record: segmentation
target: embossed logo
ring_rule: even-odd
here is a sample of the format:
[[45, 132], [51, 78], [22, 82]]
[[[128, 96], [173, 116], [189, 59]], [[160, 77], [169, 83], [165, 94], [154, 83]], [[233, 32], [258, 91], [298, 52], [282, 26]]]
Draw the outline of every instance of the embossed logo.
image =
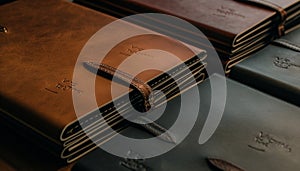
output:
[[284, 57], [275, 57], [275, 60], [273, 61], [274, 65], [280, 68], [287, 69], [289, 69], [291, 67], [295, 67], [300, 68], [300, 64], [297, 64], [293, 62], [293, 61], [288, 58]]
[[[280, 138], [275, 138], [275, 137], [267, 133], [265, 133], [262, 131], [258, 133], [259, 134], [255, 136], [254, 140], [257, 146], [248, 145], [248, 147], [249, 147], [255, 150], [262, 152], [266, 152], [267, 149], [274, 148], [279, 150], [283, 150], [287, 152], [291, 152], [292, 151], [292, 147], [288, 144], [285, 142], [281, 140], [278, 139]], [[260, 147], [257, 147], [258, 146]]]
[[237, 12], [235, 9], [226, 7], [222, 5], [221, 7], [217, 8], [215, 13], [212, 15], [222, 16], [220, 17], [234, 16], [242, 18], [246, 18], [245, 16]]
[[145, 49], [134, 45], [132, 45], [128, 48], [124, 50], [126, 51], [120, 52], [121, 55], [130, 56], [140, 51], [141, 51]]
[[59, 92], [72, 91], [74, 91], [80, 94], [81, 92], [82, 94], [82, 90], [77, 89], [76, 87], [77, 83], [72, 82], [72, 80], [64, 78], [62, 81], [58, 82], [55, 86], [50, 88], [47, 87], [44, 89], [50, 92], [55, 94], [59, 94]]
[[147, 171], [147, 167], [144, 165], [145, 159], [143, 159], [143, 157], [136, 153], [131, 150], [127, 153], [128, 158], [125, 158], [125, 160], [120, 162], [120, 166], [121, 165], [133, 171]]

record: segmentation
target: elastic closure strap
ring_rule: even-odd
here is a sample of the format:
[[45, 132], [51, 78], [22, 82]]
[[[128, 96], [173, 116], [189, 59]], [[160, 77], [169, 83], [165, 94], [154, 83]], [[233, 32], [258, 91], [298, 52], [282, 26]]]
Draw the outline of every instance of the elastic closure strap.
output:
[[298, 45], [288, 40], [284, 39], [276, 39], [278, 40], [274, 40], [273, 43], [274, 44], [278, 46], [279, 46], [283, 47], [288, 48], [297, 52], [300, 52], [300, 45]]
[[285, 24], [287, 17], [287, 13], [284, 8], [283, 8], [280, 6], [269, 0], [236, 0], [238, 1], [250, 3], [256, 4], [262, 6], [276, 11], [280, 17], [280, 22], [278, 26], [278, 37], [280, 37], [284, 35], [285, 33]]
[[116, 77], [121, 80], [124, 81], [132, 86], [137, 90], [138, 90], [143, 97], [144, 103], [145, 111], [148, 111], [154, 103], [154, 99], [151, 93], [152, 93], [152, 88], [146, 83], [136, 77], [135, 77], [130, 74], [123, 71], [117, 69], [113, 67], [103, 63], [99, 64], [92, 62], [85, 62], [86, 66], [87, 64], [88, 66], [101, 71], [113, 77]]

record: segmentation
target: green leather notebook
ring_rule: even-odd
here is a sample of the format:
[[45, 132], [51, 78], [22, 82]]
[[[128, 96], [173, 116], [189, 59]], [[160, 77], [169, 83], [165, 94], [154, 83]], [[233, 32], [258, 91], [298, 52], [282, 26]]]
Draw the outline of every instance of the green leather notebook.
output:
[[233, 67], [230, 77], [243, 83], [282, 99], [297, 105], [300, 106], [300, 29], [298, 29], [281, 38], [276, 40], [270, 45]]
[[[124, 158], [116, 157], [100, 149], [96, 150], [78, 161], [73, 170], [78, 171], [119, 170], [123, 171], [134, 170], [140, 170], [163, 171], [167, 170], [180, 171], [184, 170], [195, 171], [204, 171], [219, 170], [207, 162], [207, 158], [215, 158], [224, 160], [246, 171], [265, 171], [300, 170], [300, 137], [299, 132], [300, 112], [300, 108], [231, 80], [227, 78], [227, 99], [224, 113], [221, 121], [216, 131], [206, 143], [202, 144], [198, 143], [203, 126], [206, 121], [208, 111], [210, 107], [211, 94], [209, 79], [202, 84], [198, 86], [201, 99], [200, 109], [197, 121], [194, 127], [186, 139], [170, 151], [160, 156], [143, 160], [132, 160]], [[156, 120], [157, 123], [166, 126], [171, 125], [170, 121], [174, 120], [174, 113], [178, 112], [177, 108], [180, 103], [180, 97], [168, 103], [171, 107], [165, 112], [166, 117]], [[131, 128], [124, 131], [128, 136], [145, 136], [146, 133], [136, 128]], [[158, 141], [157, 146], [163, 146], [168, 142]], [[210, 80], [220, 80], [219, 76], [213, 75]], [[189, 90], [186, 95], [191, 96], [193, 95]], [[219, 109], [220, 104], [212, 105]], [[134, 153], [134, 148], [130, 154]], [[176, 138], [176, 132], [173, 132]]]

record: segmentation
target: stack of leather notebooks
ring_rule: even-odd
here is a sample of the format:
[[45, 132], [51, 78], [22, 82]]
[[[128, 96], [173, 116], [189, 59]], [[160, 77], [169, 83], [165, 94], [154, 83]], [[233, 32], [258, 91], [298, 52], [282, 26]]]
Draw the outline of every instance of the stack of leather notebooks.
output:
[[[73, 3], [60, 0], [47, 1], [33, 0], [20, 0], [1, 6], [0, 15], [6, 17], [1, 19], [0, 56], [1, 85], [0, 89], [1, 105], [1, 118], [11, 125], [15, 125], [16, 130], [22, 134], [30, 136], [38, 141], [42, 141], [45, 147], [68, 162], [74, 161], [114, 136], [108, 129], [109, 125], [118, 130], [124, 129], [127, 123], [123, 117], [129, 115], [135, 110], [143, 112], [161, 105], [204, 80], [205, 76], [205, 64], [201, 62], [207, 56], [204, 50], [185, 45], [181, 42], [128, 23], [118, 24], [109, 35], [95, 34], [99, 29], [117, 19], [99, 12], [91, 10]], [[145, 31], [147, 34], [132, 37], [118, 43], [107, 51], [111, 43], [117, 42], [117, 38], [123, 33], [127, 34]], [[128, 66], [120, 70], [120, 64], [129, 60]], [[153, 52], [150, 49], [159, 49], [170, 54]], [[92, 142], [88, 137], [94, 137]], [[136, 59], [130, 61], [131, 56]], [[162, 93], [155, 93], [159, 89]], [[110, 91], [115, 87], [115, 92]], [[87, 129], [83, 132], [82, 127]], [[174, 59], [172, 55], [178, 57]], [[74, 106], [78, 103], [79, 107]]]
[[[108, 13], [119, 17], [123, 17], [127, 15], [142, 13], [163, 13], [179, 17], [188, 21], [199, 28], [213, 44], [224, 64], [225, 70], [227, 74], [234, 65], [252, 53], [263, 47], [272, 41], [272, 40], [281, 36], [300, 26], [300, 2], [297, 0], [210, 0], [163, 0], [127, 0], [123, 1], [115, 0], [77, 0], [73, 1]], [[144, 26], [178, 38], [189, 43], [203, 48], [207, 48], [204, 42], [205, 37], [196, 33], [182, 25], [172, 21], [161, 20], [158, 18], [145, 17], [137, 21], [131, 21], [142, 25], [146, 21]], [[155, 27], [160, 24], [159, 28]]]
[[[227, 87], [228, 93], [223, 119], [215, 134], [207, 144], [202, 145], [198, 143], [199, 131], [207, 127], [205, 123], [208, 110], [212, 108], [221, 111], [222, 104], [209, 104], [212, 85], [207, 81], [202, 83], [209, 75], [206, 70], [213, 53], [213, 49], [204, 45], [205, 38], [173, 23], [168, 23], [146, 18], [148, 26], [138, 21], [120, 21], [113, 16], [84, 7], [80, 5], [62, 0], [43, 1], [37, 0], [18, 0], [0, 6], [0, 25], [0, 81], [0, 120], [21, 135], [19, 139], [29, 138], [64, 161], [71, 163], [86, 155], [74, 169], [99, 169], [91, 163], [105, 162], [98, 167], [110, 169], [160, 170], [213, 169], [222, 165], [254, 171], [258, 166], [261, 170], [274, 169], [299, 170], [299, 138], [298, 133], [299, 108], [280, 100], [274, 98], [228, 79]], [[285, 69], [291, 67], [298, 69], [296, 64], [286, 63], [296, 60], [298, 47], [288, 42], [297, 40], [299, 30], [292, 32], [299, 26], [300, 0], [255, 1], [230, 0], [168, 1], [133, 0], [127, 1], [77, 0], [76, 2], [96, 8], [118, 17], [143, 12], [161, 12], [178, 16], [187, 20], [199, 27], [213, 44], [224, 64], [226, 74], [236, 64], [254, 52], [287, 33], [292, 33], [285, 36], [283, 41], [279, 39], [261, 52], [253, 56], [253, 60], [264, 57], [255, 57], [269, 54], [275, 48], [283, 54], [292, 54], [292, 59], [282, 59], [280, 55], [275, 57], [272, 64]], [[199, 96], [201, 100], [199, 116], [191, 135], [179, 145], [171, 138], [177, 137], [176, 132], [168, 137], [156, 140], [158, 146], [172, 143], [178, 145], [168, 153], [145, 162], [119, 158], [109, 155], [97, 148], [114, 139], [118, 132], [133, 137], [153, 137], [169, 128], [177, 116], [180, 106], [180, 101], [183, 93], [189, 97], [196, 89], [200, 91]], [[166, 104], [166, 111], [161, 118], [149, 125], [147, 119], [136, 114], [161, 110]], [[235, 68], [234, 75], [245, 80], [244, 71], [247, 67], [242, 63]], [[211, 81], [220, 82], [226, 78], [215, 75], [210, 77]], [[298, 82], [288, 83], [298, 91]], [[249, 70], [247, 76], [260, 77]], [[274, 79], [289, 82], [282, 78], [284, 73]], [[210, 158], [211, 166], [206, 162], [205, 158]], [[158, 23], [161, 27], [157, 28], [153, 27]], [[135, 123], [126, 120], [134, 119]], [[187, 119], [191, 117], [187, 111]], [[281, 89], [286, 86], [277, 86]]]
[[299, 106], [300, 106], [300, 73], [299, 75], [300, 67], [300, 29], [298, 29], [275, 41], [270, 45], [269, 45], [260, 51], [250, 56], [249, 58], [233, 67], [230, 77], [234, 79], [267, 93]]

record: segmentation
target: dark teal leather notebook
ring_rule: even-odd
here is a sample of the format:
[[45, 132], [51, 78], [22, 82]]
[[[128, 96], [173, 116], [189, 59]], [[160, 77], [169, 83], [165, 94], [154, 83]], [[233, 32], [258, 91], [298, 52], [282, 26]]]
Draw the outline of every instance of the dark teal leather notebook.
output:
[[[210, 82], [208, 79], [202, 84], [198, 86], [200, 94], [201, 100], [199, 115], [195, 125], [189, 135], [183, 141], [170, 151], [160, 156], [143, 160], [131, 160], [114, 156], [104, 151], [100, 148], [92, 152], [78, 161], [72, 171], [89, 171], [112, 170], [119, 170], [124, 171], [135, 170], [166, 171], [164, 170], [181, 171], [185, 170], [194, 171], [207, 171], [218, 170], [216, 167], [208, 162], [207, 158], [212, 158], [224, 160], [241, 169], [247, 171], [265, 171], [300, 170], [300, 129], [299, 125], [300, 119], [300, 108], [231, 80], [227, 78], [227, 99], [223, 116], [221, 121], [215, 132], [209, 140], [203, 144], [198, 143], [200, 134], [206, 122], [208, 111], [210, 107], [211, 95]], [[176, 118], [177, 108], [181, 102], [179, 97], [168, 103], [171, 107], [166, 110], [164, 117], [155, 121], [159, 124], [167, 127]], [[123, 132], [128, 136], [147, 136], [147, 133], [139, 129], [131, 127]], [[220, 80], [219, 76], [213, 75], [209, 80]], [[221, 111], [221, 105], [216, 103], [212, 105]], [[157, 145], [162, 146], [169, 142], [158, 141]], [[194, 95], [189, 90], [185, 95], [190, 96]], [[144, 148], [152, 148], [148, 146]], [[176, 132], [174, 134], [176, 138]]]
[[248, 85], [284, 100], [300, 106], [300, 28], [294, 31], [281, 38], [276, 40], [270, 45], [233, 67], [230, 77], [243, 83]]

